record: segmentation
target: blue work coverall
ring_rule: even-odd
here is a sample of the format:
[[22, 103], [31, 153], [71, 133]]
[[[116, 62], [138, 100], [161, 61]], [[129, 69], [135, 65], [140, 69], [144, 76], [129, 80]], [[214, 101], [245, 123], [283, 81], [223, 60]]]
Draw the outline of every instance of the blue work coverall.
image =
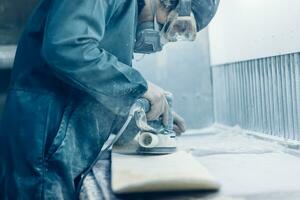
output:
[[11, 81], [0, 131], [0, 199], [75, 199], [76, 180], [91, 164], [95, 159], [101, 148], [121, 116], [125, 117], [133, 103], [147, 91], [147, 83], [138, 71], [131, 67], [138, 13], [136, 0], [41, 0], [29, 20], [18, 45]]

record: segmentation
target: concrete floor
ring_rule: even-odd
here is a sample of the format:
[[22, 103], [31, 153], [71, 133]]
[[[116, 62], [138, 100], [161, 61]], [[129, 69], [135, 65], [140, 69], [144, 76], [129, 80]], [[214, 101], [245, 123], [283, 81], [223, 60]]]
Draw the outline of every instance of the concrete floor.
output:
[[179, 138], [178, 143], [179, 149], [187, 151], [194, 155], [199, 162], [206, 167], [213, 176], [221, 183], [222, 187], [220, 191], [216, 192], [201, 192], [186, 193], [188, 192], [175, 193], [141, 194], [121, 196], [116, 196], [111, 192], [110, 185], [110, 161], [109, 156], [99, 161], [88, 181], [86, 189], [92, 198], [84, 197], [87, 199], [104, 199], [113, 199], [117, 200], [126, 199], [143, 199], [172, 200], [176, 199], [181, 200], [189, 199], [210, 200], [300, 200], [300, 151], [297, 145], [293, 145], [294, 149], [288, 148], [274, 140], [260, 139], [256, 137], [249, 135], [243, 130], [236, 128], [219, 128], [213, 127], [207, 129], [194, 131]]

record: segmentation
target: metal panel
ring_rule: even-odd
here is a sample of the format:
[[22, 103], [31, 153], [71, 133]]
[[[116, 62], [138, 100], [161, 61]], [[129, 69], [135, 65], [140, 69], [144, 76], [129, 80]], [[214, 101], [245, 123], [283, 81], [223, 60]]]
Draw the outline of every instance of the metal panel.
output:
[[238, 125], [246, 129], [286, 138], [300, 141], [300, 53], [271, 57], [217, 66], [213, 66], [214, 106], [216, 122], [232, 126]]

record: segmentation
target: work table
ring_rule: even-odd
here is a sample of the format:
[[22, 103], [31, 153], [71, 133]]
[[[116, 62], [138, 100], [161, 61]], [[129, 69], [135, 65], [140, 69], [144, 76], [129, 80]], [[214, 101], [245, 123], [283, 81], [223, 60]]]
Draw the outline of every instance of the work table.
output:
[[220, 129], [210, 128], [198, 133], [190, 134], [180, 137], [178, 141], [178, 148], [189, 152], [196, 157], [199, 162], [206, 167], [211, 174], [221, 183], [222, 187], [220, 191], [211, 193], [203, 192], [186, 193], [142, 194], [132, 196], [115, 196], [110, 189], [110, 159], [109, 155], [98, 163], [89, 179], [86, 189], [85, 195], [89, 194], [98, 198], [117, 199], [177, 199], [179, 200], [189, 198], [203, 200], [296, 200], [300, 199], [300, 159], [300, 151], [295, 144], [292, 149], [285, 146], [274, 140], [264, 139], [251, 135], [240, 129], [236, 128]]

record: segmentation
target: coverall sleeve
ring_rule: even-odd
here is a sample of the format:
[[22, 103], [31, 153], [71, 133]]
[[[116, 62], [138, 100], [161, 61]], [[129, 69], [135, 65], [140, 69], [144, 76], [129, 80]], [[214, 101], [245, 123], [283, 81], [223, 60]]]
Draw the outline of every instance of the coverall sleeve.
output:
[[[118, 58], [107, 51], [99, 47], [99, 43], [103, 38], [107, 24], [118, 8], [122, 1], [120, 0], [53, 0], [46, 22], [42, 50], [42, 55], [53, 72], [61, 79], [72, 86], [89, 94], [113, 112], [119, 115], [125, 115], [129, 112], [130, 107], [147, 89], [147, 83], [139, 72], [131, 67], [119, 61]], [[118, 42], [118, 37], [115, 41]]]

